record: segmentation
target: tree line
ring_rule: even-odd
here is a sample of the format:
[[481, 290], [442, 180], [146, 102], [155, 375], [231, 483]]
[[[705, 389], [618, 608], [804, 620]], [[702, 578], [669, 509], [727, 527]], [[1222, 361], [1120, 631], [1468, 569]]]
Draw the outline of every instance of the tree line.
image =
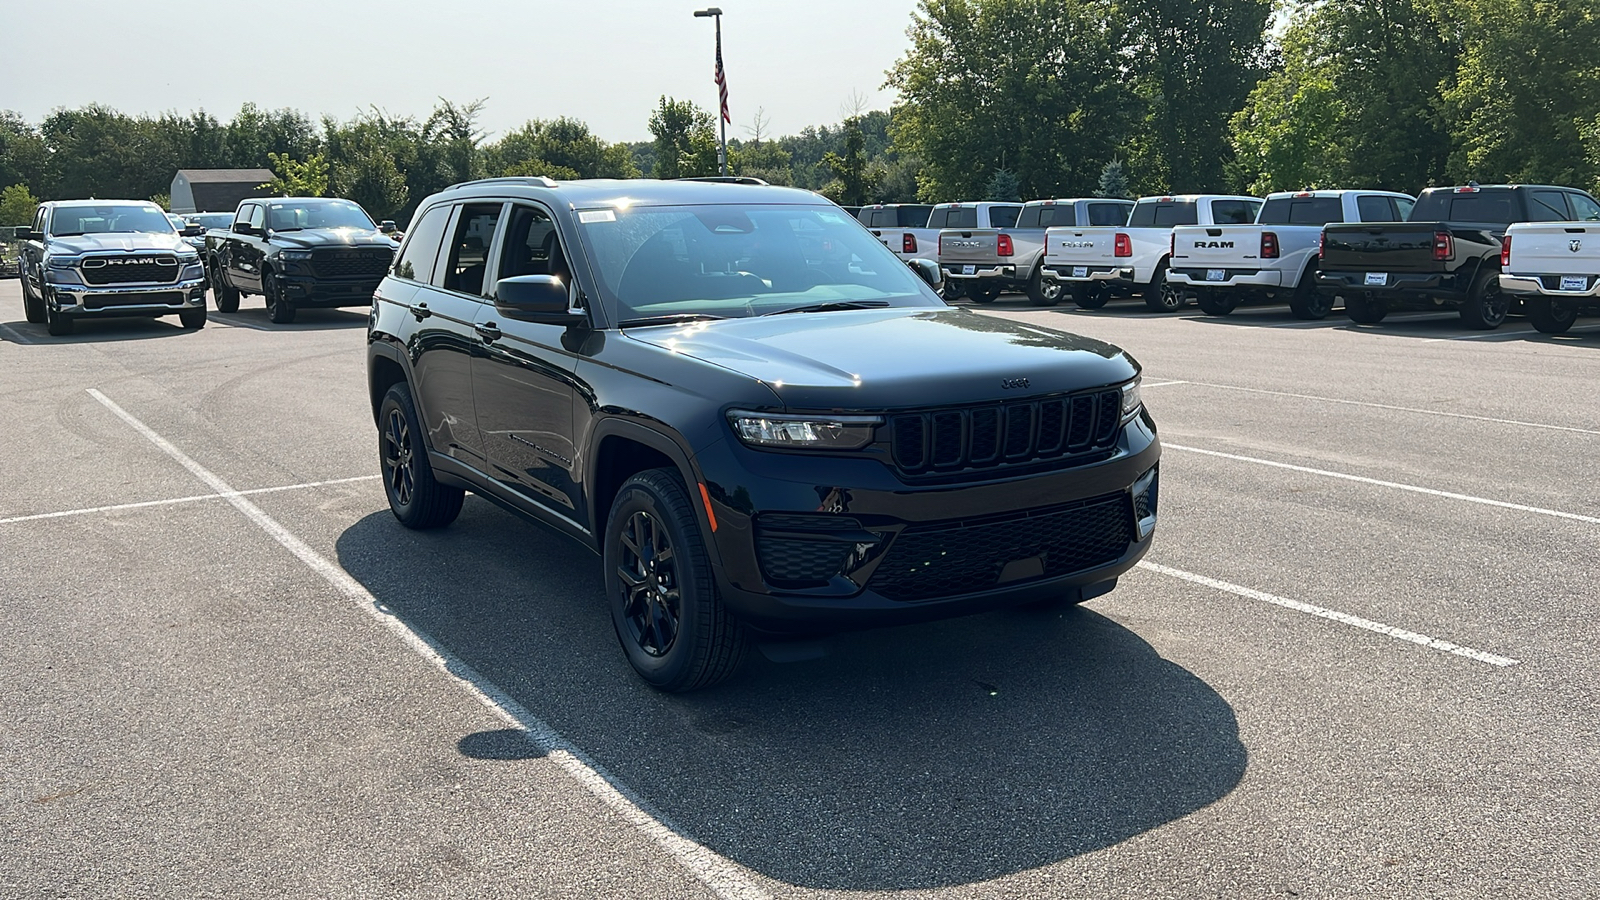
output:
[[[1595, 186], [1600, 172], [1600, 0], [1285, 0], [1275, 8], [1272, 0], [921, 0], [908, 30], [912, 45], [885, 75], [901, 99], [891, 111], [869, 111], [855, 98], [839, 123], [774, 137], [760, 109], [728, 148], [732, 171], [818, 191], [847, 204], [1230, 190], [1259, 194], [1282, 189], [1354, 186], [1412, 191], [1437, 183], [1516, 181]], [[349, 196], [378, 217], [406, 221], [423, 197], [454, 182], [499, 175], [632, 178], [710, 175], [717, 171], [714, 118], [694, 103], [662, 96], [648, 119], [652, 141], [609, 143], [576, 118], [534, 120], [491, 140], [479, 124], [483, 103], [442, 101], [425, 117], [397, 116], [375, 108], [347, 120], [245, 106], [226, 123], [205, 112], [134, 117], [100, 105], [54, 111], [36, 125], [12, 112], [0, 115], [0, 225], [24, 223], [35, 198], [103, 196], [163, 199], [179, 168], [270, 168], [275, 191]]]

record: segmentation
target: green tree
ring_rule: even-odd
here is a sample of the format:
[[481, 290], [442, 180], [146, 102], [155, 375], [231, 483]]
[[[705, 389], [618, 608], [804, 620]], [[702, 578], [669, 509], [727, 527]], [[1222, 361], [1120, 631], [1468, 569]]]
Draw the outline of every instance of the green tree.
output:
[[729, 169], [736, 174], [760, 178], [772, 184], [789, 185], [794, 184], [791, 155], [774, 140], [755, 140], [746, 142], [730, 141], [729, 150]]
[[1127, 177], [1121, 160], [1113, 159], [1105, 164], [1100, 175], [1097, 196], [1108, 198], [1123, 199], [1132, 199]]
[[822, 190], [824, 194], [844, 205], [859, 206], [869, 203], [876, 191], [879, 174], [870, 169], [865, 150], [865, 136], [862, 129], [859, 115], [847, 120], [843, 153], [828, 152], [823, 156], [822, 165], [834, 176], [834, 180]]
[[1015, 173], [1008, 169], [1001, 168], [996, 170], [986, 185], [984, 192], [984, 199], [991, 201], [1004, 202], [1020, 202], [1022, 199], [1019, 181]]
[[689, 101], [677, 101], [663, 95], [647, 124], [654, 138], [655, 159], [654, 174], [657, 178], [701, 177], [717, 174], [716, 136], [711, 115]]
[[275, 196], [321, 197], [327, 195], [329, 184], [329, 165], [323, 154], [314, 154], [304, 161], [297, 161], [286, 154], [268, 153], [275, 176], [273, 180], [258, 187]]
[[41, 185], [45, 179], [48, 151], [37, 129], [17, 113], [10, 111], [0, 111], [0, 189], [17, 183]]
[[422, 139], [430, 151], [427, 155], [447, 184], [464, 182], [483, 177], [483, 160], [479, 148], [486, 134], [478, 125], [478, 119], [487, 100], [482, 99], [459, 105], [440, 97], [440, 102], [422, 126]]
[[1015, 172], [1026, 196], [1074, 196], [1092, 190], [1102, 164], [1123, 144], [1134, 108], [1130, 93], [1123, 87], [1124, 59], [1119, 44], [1119, 17], [1114, 0], [921, 0], [909, 31], [912, 46], [889, 72], [887, 85], [899, 90], [903, 104], [895, 110], [892, 129], [896, 150], [921, 158], [920, 196], [931, 201], [968, 199], [981, 194], [991, 173], [1002, 166]]
[[558, 178], [635, 178], [639, 173], [627, 145], [609, 144], [595, 136], [584, 121], [563, 117], [552, 120], [532, 120], [484, 148], [486, 170], [499, 175], [547, 175]]
[[39, 202], [30, 192], [26, 184], [16, 183], [0, 189], [0, 226], [25, 226], [31, 223]]

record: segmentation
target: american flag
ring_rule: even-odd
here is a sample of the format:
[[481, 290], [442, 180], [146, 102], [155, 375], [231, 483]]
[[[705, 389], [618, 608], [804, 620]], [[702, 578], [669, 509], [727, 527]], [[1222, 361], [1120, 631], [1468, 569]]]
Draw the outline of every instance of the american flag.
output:
[[722, 56], [719, 32], [716, 49], [716, 63], [714, 79], [719, 89], [721, 119], [725, 122], [731, 124], [731, 117], [728, 104], [728, 92]]

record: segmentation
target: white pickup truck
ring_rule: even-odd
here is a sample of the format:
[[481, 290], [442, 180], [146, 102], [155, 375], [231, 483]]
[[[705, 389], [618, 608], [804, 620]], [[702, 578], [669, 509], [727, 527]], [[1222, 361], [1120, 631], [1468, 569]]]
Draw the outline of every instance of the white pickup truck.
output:
[[1560, 223], [1549, 222], [1512, 224], [1503, 239], [1499, 285], [1502, 292], [1522, 300], [1527, 317], [1538, 331], [1548, 334], [1561, 334], [1571, 327], [1579, 313], [1600, 314], [1600, 206], [1573, 194], [1574, 214], [1583, 217], [1583, 221]]
[[1176, 195], [1143, 197], [1135, 203], [1126, 226], [1052, 228], [1048, 230], [1043, 277], [1065, 285], [1080, 308], [1099, 309], [1113, 296], [1140, 296], [1151, 311], [1176, 311], [1186, 302], [1184, 293], [1166, 280], [1173, 228], [1184, 225], [1250, 224], [1263, 202], [1253, 197], [1227, 195]]
[[1033, 200], [1024, 204], [1013, 227], [979, 228], [946, 228], [939, 233], [939, 258], [949, 297], [961, 292], [976, 302], [990, 302], [1003, 290], [1023, 290], [1035, 304], [1053, 305], [1061, 298], [1061, 283], [1042, 279], [1042, 266], [1047, 230], [1056, 226], [1097, 225], [1117, 226], [1126, 224], [1132, 201], [1096, 198]]
[[930, 230], [925, 227], [933, 207], [925, 204], [876, 204], [862, 207], [857, 214], [857, 219], [879, 240], [903, 260], [918, 258], [935, 259], [937, 252], [937, 229]]
[[1317, 284], [1317, 264], [1323, 226], [1332, 223], [1403, 222], [1416, 202], [1413, 196], [1390, 191], [1318, 190], [1269, 194], [1253, 225], [1184, 226], [1173, 229], [1172, 254], [1167, 280], [1183, 290], [1195, 292], [1199, 307], [1209, 315], [1224, 316], [1249, 300], [1275, 301], [1287, 296], [1294, 317], [1310, 320], [1326, 318], [1332, 308], [1332, 295], [1319, 292]]

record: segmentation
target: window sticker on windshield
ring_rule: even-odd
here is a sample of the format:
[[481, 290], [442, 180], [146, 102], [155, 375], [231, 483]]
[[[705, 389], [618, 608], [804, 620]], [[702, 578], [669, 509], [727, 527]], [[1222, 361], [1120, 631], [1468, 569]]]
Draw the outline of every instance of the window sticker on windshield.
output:
[[588, 210], [590, 211], [579, 211], [579, 222], [585, 224], [616, 222], [616, 213], [612, 210]]
[[823, 221], [832, 224], [842, 224], [846, 219], [838, 214], [830, 212], [823, 212], [818, 217]]

